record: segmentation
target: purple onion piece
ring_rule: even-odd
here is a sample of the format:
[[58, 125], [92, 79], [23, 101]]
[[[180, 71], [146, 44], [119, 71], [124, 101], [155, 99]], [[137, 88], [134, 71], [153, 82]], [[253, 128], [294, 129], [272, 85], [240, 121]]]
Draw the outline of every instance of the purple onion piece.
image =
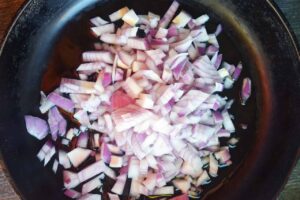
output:
[[166, 13], [165, 14], [162, 18], [159, 23], [159, 27], [160, 27], [164, 28], [168, 26], [168, 25], [171, 21], [174, 16], [175, 16], [176, 12], [177, 11], [179, 7], [179, 3], [177, 1], [173, 1], [173, 2]]
[[73, 112], [74, 110], [75, 105], [74, 104], [71, 100], [64, 97], [63, 97], [57, 93], [55, 92], [53, 92], [49, 94], [47, 98], [54, 104], [59, 107], [69, 112]]
[[40, 118], [31, 116], [30, 115], [26, 115], [25, 118], [26, 127], [29, 134], [33, 136], [39, 140], [40, 140], [44, 139], [47, 135], [49, 130], [49, 128], [46, 121]]
[[252, 88], [251, 84], [252, 84], [250, 79], [249, 78], [245, 78], [243, 81], [243, 84], [241, 94], [241, 103], [242, 105], [246, 105], [247, 100], [250, 98], [251, 94], [251, 86]]
[[48, 123], [50, 128], [51, 136], [52, 134], [52, 139], [56, 141], [58, 135], [63, 136], [65, 135], [66, 131], [67, 123], [66, 121], [60, 113], [57, 108], [58, 107], [55, 107], [51, 108], [48, 114]]
[[235, 81], [238, 80], [238, 78], [239, 78], [242, 71], [243, 67], [242, 63], [239, 63], [235, 69], [235, 70], [232, 77], [234, 81], [235, 79]]

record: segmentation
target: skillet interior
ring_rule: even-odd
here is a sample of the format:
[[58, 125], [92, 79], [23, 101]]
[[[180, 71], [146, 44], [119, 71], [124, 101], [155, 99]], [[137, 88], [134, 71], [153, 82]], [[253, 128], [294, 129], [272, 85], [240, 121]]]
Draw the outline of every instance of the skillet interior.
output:
[[[242, 135], [238, 149], [233, 151], [234, 166], [222, 172], [215, 184], [210, 186], [219, 189], [212, 194], [203, 193], [209, 199], [271, 199], [281, 186], [295, 157], [299, 138], [299, 126], [296, 122], [299, 106], [299, 69], [299, 58], [286, 29], [282, 25], [267, 3], [256, 0], [247, 2], [241, 0], [213, 1], [191, 1], [181, 1], [183, 8], [195, 16], [206, 13], [213, 17], [212, 30], [218, 21], [225, 26], [225, 33], [222, 37], [221, 44], [224, 48], [225, 60], [236, 63], [241, 59], [247, 68], [242, 76], [249, 76], [254, 80], [255, 92], [247, 107], [234, 106], [233, 112], [236, 117], [236, 125], [243, 123], [249, 124], [249, 130], [242, 132], [239, 128], [237, 133]], [[1, 93], [0, 100], [2, 110], [0, 114], [1, 149], [8, 168], [20, 192], [24, 199], [64, 199], [61, 193], [62, 181], [54, 176], [50, 168], [43, 168], [35, 156], [42, 144], [27, 135], [24, 124], [23, 115], [28, 113], [38, 115], [39, 90], [51, 91], [59, 82], [59, 76], [72, 76], [70, 71], [80, 63], [80, 53], [91, 48], [92, 37], [88, 33], [88, 18], [97, 15], [105, 16], [124, 5], [134, 8], [139, 13], [146, 13], [150, 10], [161, 15], [165, 12], [171, 1], [161, 0], [158, 7], [156, 1], [139, 1], [129, 0], [97, 1], [93, 0], [79, 1], [58, 1], [54, 0], [50, 2], [31, 1], [23, 11], [9, 35], [0, 58], [0, 89]], [[225, 94], [235, 99], [239, 98], [240, 82], [231, 93]]]

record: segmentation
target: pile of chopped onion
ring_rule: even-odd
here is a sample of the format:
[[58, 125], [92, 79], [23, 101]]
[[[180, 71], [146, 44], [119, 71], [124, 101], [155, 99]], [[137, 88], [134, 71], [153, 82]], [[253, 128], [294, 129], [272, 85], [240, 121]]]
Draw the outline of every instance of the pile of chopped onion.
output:
[[[241, 62], [236, 66], [223, 61], [217, 37], [223, 31], [220, 24], [214, 33], [207, 33], [205, 25], [209, 20], [209, 15], [203, 15], [195, 19], [185, 11], [181, 11], [176, 17], [175, 14], [179, 8], [179, 3], [174, 1], [163, 17], [150, 12], [146, 15], [139, 15], [133, 10], [125, 7], [109, 15], [109, 20], [96, 17], [90, 20], [92, 34], [99, 39], [99, 43], [95, 44], [95, 50], [82, 53], [83, 63], [77, 68], [78, 78], [63, 78], [59, 87], [47, 96], [43, 93], [40, 108], [41, 112], [48, 115], [48, 120], [25, 115], [27, 129], [30, 134], [40, 140], [47, 138], [47, 142], [38, 153], [38, 158], [46, 165], [54, 158], [52, 169], [55, 173], [62, 168], [65, 195], [73, 199], [100, 199], [104, 192], [112, 200], [119, 199], [122, 195], [132, 197], [169, 195], [174, 200], [188, 199], [188, 196], [198, 197], [201, 192], [201, 186], [210, 183], [213, 177], [218, 176], [219, 168], [232, 165], [229, 147], [234, 147], [239, 140], [233, 136], [235, 129], [233, 117], [228, 111], [234, 101], [220, 95], [226, 89], [231, 89], [243, 70]], [[241, 93], [241, 104], [245, 105], [251, 94], [251, 80], [245, 77]], [[110, 191], [104, 191], [103, 186], [109, 183], [103, 179], [112, 179], [114, 184], [109, 187]], [[220, 138], [228, 139], [227, 145], [220, 146]], [[123, 21], [123, 25], [119, 28], [114, 22]], [[129, 192], [125, 193], [125, 185], [130, 185]], [[50, 132], [52, 137], [46, 137]]]

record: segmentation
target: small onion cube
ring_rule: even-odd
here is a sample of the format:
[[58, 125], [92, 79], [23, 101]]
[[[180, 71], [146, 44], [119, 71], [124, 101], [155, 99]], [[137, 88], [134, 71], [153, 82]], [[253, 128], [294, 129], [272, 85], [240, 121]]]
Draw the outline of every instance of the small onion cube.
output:
[[127, 177], [126, 174], [124, 174], [119, 176], [118, 175], [116, 183], [114, 185], [111, 190], [112, 192], [116, 194], [121, 195], [123, 194], [126, 182]]
[[91, 19], [90, 20], [90, 21], [93, 25], [97, 27], [103, 25], [108, 24], [108, 22], [100, 17], [98, 16], [96, 17], [95, 17]]
[[185, 27], [192, 18], [191, 17], [191, 16], [184, 11], [181, 11], [177, 17], [175, 17], [175, 18], [172, 22], [179, 28], [181, 28]]
[[73, 150], [67, 154], [67, 155], [71, 162], [74, 167], [77, 167], [89, 157], [92, 151], [87, 149], [79, 148], [77, 148]]
[[113, 22], [118, 21], [116, 20], [122, 19], [123, 16], [129, 11], [128, 7], [124, 7], [119, 10], [109, 15], [110, 20]]
[[71, 189], [67, 189], [64, 191], [64, 195], [72, 199], [76, 199], [80, 198], [81, 195], [82, 194], [76, 191]]
[[206, 14], [202, 15], [200, 17], [196, 18], [194, 23], [198, 26], [201, 25], [205, 24], [208, 20], [209, 22], [210, 17], [209, 19], [209, 16]]
[[59, 164], [63, 166], [65, 168], [63, 169], [67, 169], [71, 168], [71, 164], [66, 152], [65, 152], [61, 150], [58, 152], [59, 160]]
[[178, 179], [173, 180], [172, 182], [176, 188], [180, 189], [182, 193], [186, 193], [190, 190], [191, 184], [188, 180], [184, 180], [180, 179], [182, 180]]
[[252, 88], [251, 84], [251, 80], [249, 78], [245, 78], [243, 81], [243, 83], [241, 95], [241, 99], [242, 105], [245, 105], [248, 99], [250, 98], [251, 94], [251, 89], [252, 91], [251, 86]]
[[84, 184], [83, 184], [82, 188], [82, 192], [80, 192], [84, 195], [92, 191], [97, 188], [100, 188], [102, 185], [101, 181], [99, 176], [95, 178]]
[[175, 15], [179, 7], [179, 3], [177, 1], [173, 1], [171, 5], [165, 14], [162, 18], [159, 23], [159, 27], [166, 28], [168, 26], [172, 19]]
[[112, 200], [120, 200], [119, 196], [115, 194], [108, 193], [109, 199]]
[[80, 200], [101, 200], [101, 198], [102, 200], [101, 195], [97, 194], [88, 194], [84, 195], [77, 199]]
[[132, 26], [134, 26], [138, 23], [139, 19], [139, 18], [136, 14], [134, 10], [133, 11], [132, 9], [128, 11], [122, 18], [123, 21]]
[[55, 105], [67, 111], [68, 112], [73, 112], [75, 106], [73, 102], [67, 98], [66, 98], [62, 96], [57, 93], [54, 92], [48, 95], [49, 102], [50, 101]]
[[139, 176], [139, 168], [140, 162], [137, 158], [133, 157], [132, 157], [129, 164], [128, 174], [128, 178], [137, 179]]
[[174, 194], [174, 187], [172, 186], [167, 186], [163, 187], [155, 189], [153, 193], [155, 194], [153, 195], [170, 195]]
[[46, 121], [40, 118], [27, 115], [28, 116], [25, 116], [26, 127], [29, 134], [35, 137], [40, 140], [44, 139], [48, 134], [49, 128]]
[[113, 33], [115, 30], [115, 25], [113, 24], [106, 24], [104, 25], [91, 28], [93, 34], [98, 37], [105, 33]]
[[123, 158], [120, 156], [113, 156], [115, 155], [111, 156], [111, 158], [109, 166], [112, 168], [121, 168], [123, 164]]

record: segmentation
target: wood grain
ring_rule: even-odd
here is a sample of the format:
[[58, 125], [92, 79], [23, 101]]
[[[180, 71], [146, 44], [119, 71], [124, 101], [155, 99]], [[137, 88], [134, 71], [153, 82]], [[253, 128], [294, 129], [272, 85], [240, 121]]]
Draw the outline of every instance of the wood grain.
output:
[[[26, 0], [0, 0], [0, 45], [4, 38], [9, 27], [21, 6], [23, 5]], [[300, 7], [300, 0], [275, 0], [275, 1], [281, 9], [285, 15], [289, 22], [291, 26], [294, 30], [299, 42], [300, 38], [300, 13], [299, 15]], [[292, 173], [290, 178], [283, 191], [278, 199], [281, 200], [300, 200], [300, 161], [297, 165]], [[1, 154], [0, 157], [0, 200], [17, 200], [21, 199], [16, 195], [8, 180], [9, 176], [6, 172], [1, 163]]]

